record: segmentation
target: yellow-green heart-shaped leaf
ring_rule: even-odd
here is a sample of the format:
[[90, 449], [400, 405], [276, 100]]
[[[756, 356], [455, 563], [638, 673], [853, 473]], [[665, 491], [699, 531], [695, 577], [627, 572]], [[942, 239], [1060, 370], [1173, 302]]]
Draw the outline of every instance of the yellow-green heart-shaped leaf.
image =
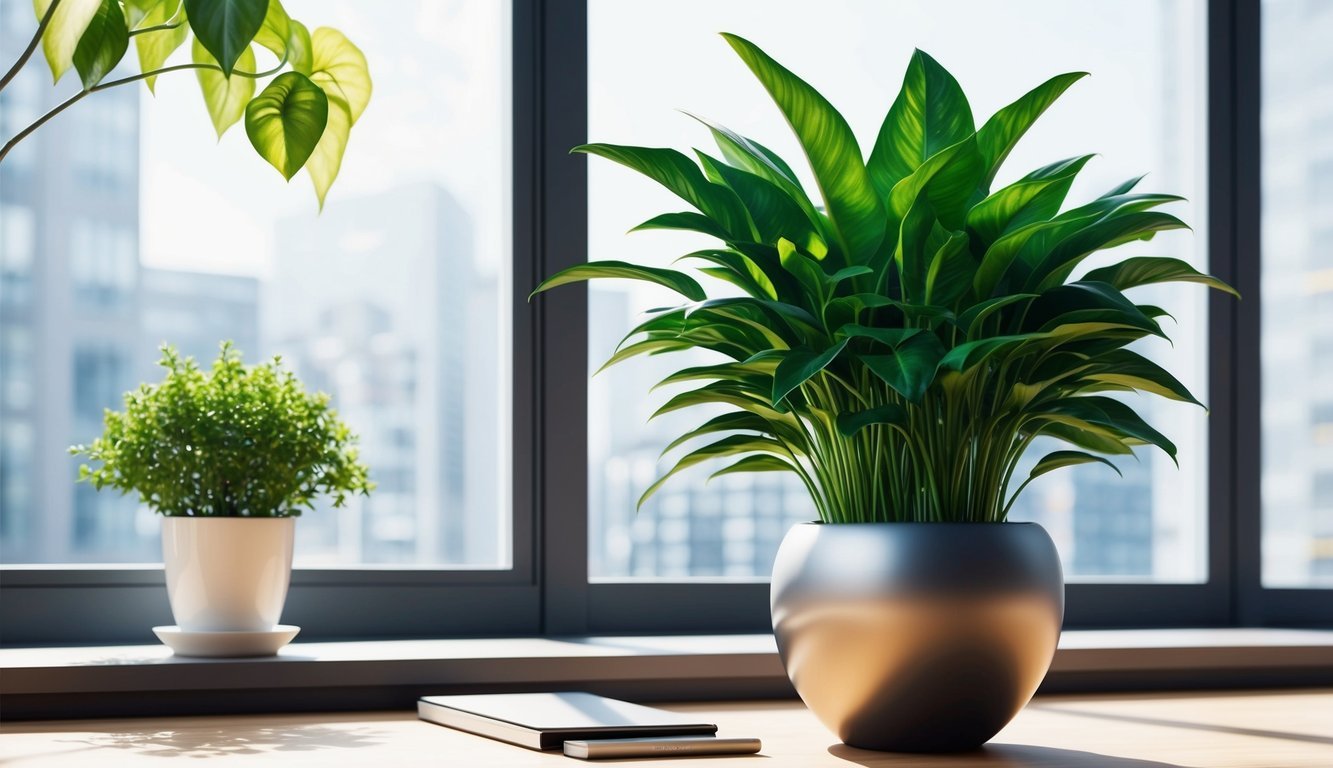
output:
[[[172, 24], [176, 26], [135, 35], [134, 39], [141, 71], [147, 72], [161, 68], [169, 56], [186, 40], [189, 30], [180, 0], [162, 0], [155, 2], [146, 2], [139, 0], [138, 7], [134, 1], [126, 4], [131, 28], [157, 27]], [[154, 91], [156, 75], [144, 79], [150, 91]]]
[[102, 0], [98, 10], [80, 38], [71, 60], [78, 71], [85, 91], [99, 83], [120, 62], [128, 48], [128, 30], [125, 18], [117, 0]]
[[[101, 0], [60, 0], [42, 37], [43, 52], [53, 76], [53, 83], [58, 81], [73, 64], [73, 55], [80, 39], [101, 6]], [[34, 0], [34, 10], [39, 20], [45, 17], [53, 0]]]
[[339, 97], [347, 104], [352, 124], [357, 121], [369, 103], [372, 91], [372, 84], [365, 55], [339, 31], [326, 27], [316, 28], [312, 36], [313, 60], [311, 79], [331, 97]]
[[185, 0], [184, 3], [190, 26], [196, 38], [213, 57], [226, 75], [230, 76], [232, 71], [259, 31], [268, 12], [269, 0]]
[[[245, 114], [246, 105], [254, 94], [255, 84], [252, 78], [234, 75], [229, 78], [211, 67], [197, 70], [197, 76], [210, 117], [219, 138]], [[192, 53], [194, 63], [216, 65], [214, 59], [197, 38], [193, 43]], [[248, 47], [241, 55], [237, 62], [243, 71], [255, 71], [255, 58], [253, 53]]]
[[299, 72], [286, 72], [275, 78], [246, 108], [246, 132], [257, 152], [289, 180], [305, 164], [323, 135], [330, 114], [329, 101], [323, 90]]
[[312, 66], [310, 33], [304, 25], [288, 16], [279, 0], [270, 0], [268, 11], [263, 24], [253, 40], [270, 51], [281, 60], [291, 65], [293, 70], [309, 75]]
[[350, 112], [344, 100], [336, 96], [330, 96], [328, 100], [329, 105], [327, 125], [322, 136], [305, 166], [309, 174], [316, 192], [320, 210], [322, 210], [327, 193], [339, 173], [342, 159], [348, 142], [352, 120]]

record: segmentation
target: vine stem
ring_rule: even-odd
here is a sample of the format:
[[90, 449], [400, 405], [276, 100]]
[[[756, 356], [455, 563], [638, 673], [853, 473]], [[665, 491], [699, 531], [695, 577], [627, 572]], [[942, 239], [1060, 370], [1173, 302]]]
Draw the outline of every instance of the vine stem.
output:
[[[220, 66], [213, 64], [188, 63], [175, 65], [99, 84], [76, 94], [52, 109], [13, 137], [0, 150], [0, 163], [18, 143], [60, 113], [90, 94], [142, 80], [150, 77], [181, 70], [200, 69], [222, 71]], [[232, 75], [256, 79], [265, 77], [277, 73], [285, 63], [285, 57], [274, 69], [256, 73], [233, 70]], [[59, 1], [53, 0], [53, 5]]]
[[12, 66], [0, 80], [0, 91], [9, 84], [28, 61], [35, 51], [61, 0], [52, 0], [41, 20], [33, 37], [27, 47]]

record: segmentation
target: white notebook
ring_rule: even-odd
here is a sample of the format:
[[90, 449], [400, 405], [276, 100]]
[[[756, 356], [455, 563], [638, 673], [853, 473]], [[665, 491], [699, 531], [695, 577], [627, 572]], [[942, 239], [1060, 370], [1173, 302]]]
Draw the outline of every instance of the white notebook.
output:
[[716, 735], [717, 726], [674, 713], [582, 692], [462, 695], [425, 696], [418, 701], [418, 715], [423, 720], [537, 750], [560, 749], [565, 740], [685, 735]]

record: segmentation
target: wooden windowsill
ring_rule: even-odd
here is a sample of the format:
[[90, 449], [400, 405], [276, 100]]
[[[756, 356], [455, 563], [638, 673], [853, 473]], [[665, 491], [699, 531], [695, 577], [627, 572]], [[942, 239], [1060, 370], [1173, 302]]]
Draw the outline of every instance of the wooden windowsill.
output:
[[[38, 718], [404, 708], [425, 692], [582, 689], [648, 701], [790, 697], [792, 693], [770, 635], [716, 636], [450, 639], [293, 644], [271, 658], [210, 660], [175, 657], [163, 645], [0, 649], [0, 691], [6, 720]], [[1333, 685], [1333, 630], [1230, 629], [1065, 631], [1043, 692]]]

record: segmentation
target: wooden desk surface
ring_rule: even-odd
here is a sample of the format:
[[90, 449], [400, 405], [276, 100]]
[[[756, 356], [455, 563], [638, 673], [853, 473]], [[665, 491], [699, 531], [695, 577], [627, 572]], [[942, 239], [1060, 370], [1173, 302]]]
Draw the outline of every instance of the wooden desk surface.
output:
[[[751, 702], [669, 705], [665, 708], [715, 717], [722, 735], [759, 736], [764, 742], [763, 756], [609, 762], [620, 765], [712, 767], [855, 766], [999, 766], [1005, 768], [1123, 768], [1155, 766], [1245, 766], [1257, 768], [1333, 768], [1333, 690], [1077, 696], [1044, 696], [1033, 701], [985, 750], [967, 755], [941, 756], [891, 755], [842, 747], [798, 702]], [[198, 766], [212, 759], [219, 765], [399, 768], [403, 766], [516, 768], [581, 765], [558, 754], [533, 752], [416, 720], [411, 712], [28, 722], [0, 724], [0, 764], [10, 768], [117, 768], [121, 766], [161, 766], [163, 757], [183, 758]]]

